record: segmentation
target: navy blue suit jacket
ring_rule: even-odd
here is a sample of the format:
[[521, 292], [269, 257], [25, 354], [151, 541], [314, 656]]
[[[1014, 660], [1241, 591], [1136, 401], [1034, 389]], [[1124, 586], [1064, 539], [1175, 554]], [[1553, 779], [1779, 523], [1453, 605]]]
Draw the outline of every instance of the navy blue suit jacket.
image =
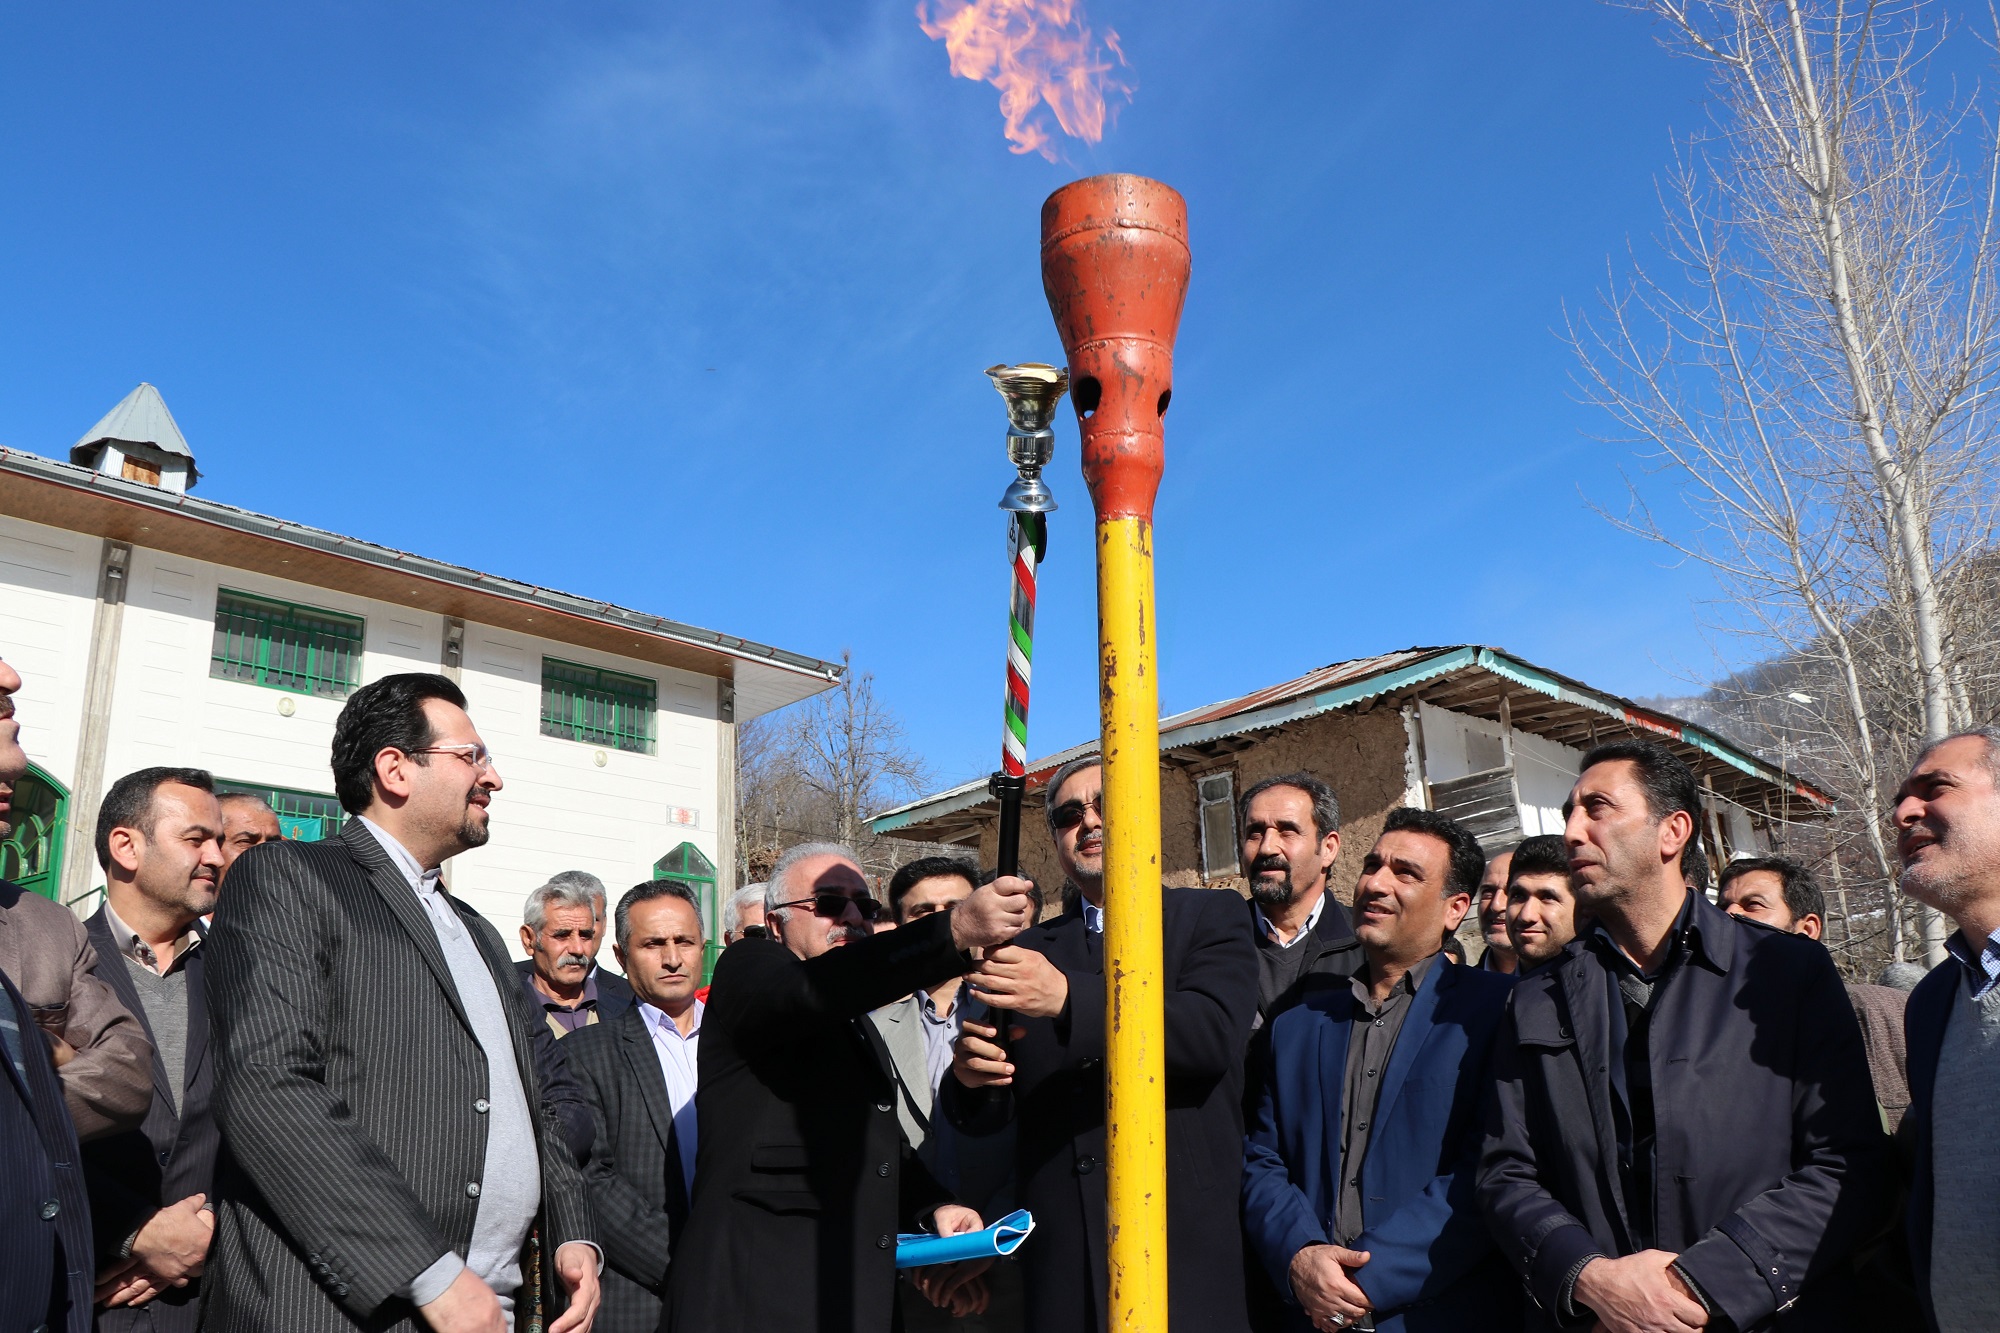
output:
[[[1413, 996], [1384, 1075], [1368, 1151], [1361, 1168], [1365, 1232], [1353, 1247], [1372, 1256], [1354, 1277], [1376, 1310], [1377, 1327], [1385, 1333], [1518, 1328], [1518, 1289], [1488, 1233], [1474, 1194], [1481, 1141], [1480, 1111], [1492, 1045], [1512, 978], [1438, 961]], [[1273, 1018], [1262, 1084], [1246, 1139], [1243, 1205], [1245, 1234], [1287, 1304], [1290, 1328], [1311, 1327], [1290, 1293], [1289, 1265], [1300, 1248], [1329, 1240], [1341, 1179], [1341, 1102], [1355, 1003], [1347, 977], [1314, 978], [1295, 1006]]]

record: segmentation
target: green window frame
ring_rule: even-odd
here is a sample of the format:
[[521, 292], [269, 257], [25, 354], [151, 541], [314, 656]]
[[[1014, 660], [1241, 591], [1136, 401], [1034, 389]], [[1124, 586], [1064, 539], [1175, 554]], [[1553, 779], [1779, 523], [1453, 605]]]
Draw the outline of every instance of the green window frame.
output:
[[541, 734], [650, 756], [656, 752], [655, 719], [657, 708], [657, 685], [654, 680], [545, 657], [542, 664]]
[[218, 595], [210, 675], [291, 692], [343, 699], [359, 685], [365, 623], [361, 618], [224, 589]]
[[318, 841], [336, 836], [343, 828], [347, 815], [334, 795], [217, 778], [214, 783], [218, 794], [239, 793], [256, 796], [269, 805], [278, 816], [283, 836], [292, 841]]
[[16, 785], [11, 800], [13, 830], [0, 844], [0, 877], [43, 897], [58, 901], [70, 797], [66, 788], [37, 766], [30, 764], [26, 774]]
[[703, 852], [691, 842], [684, 842], [654, 864], [653, 875], [656, 880], [672, 880], [685, 884], [693, 890], [702, 905], [701, 914], [705, 937], [702, 981], [705, 986], [712, 977], [714, 967], [722, 951], [720, 916], [716, 868]]

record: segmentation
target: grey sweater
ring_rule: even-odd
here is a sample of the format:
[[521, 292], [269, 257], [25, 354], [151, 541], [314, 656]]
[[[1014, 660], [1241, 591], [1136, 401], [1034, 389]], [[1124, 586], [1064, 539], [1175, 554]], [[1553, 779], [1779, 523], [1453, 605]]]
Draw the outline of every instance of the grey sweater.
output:
[[2000, 1153], [2000, 1098], [1993, 1094], [2000, 1085], [2000, 986], [1974, 1001], [1963, 982], [1954, 986], [1955, 998], [1939, 1056], [1932, 1104], [1934, 1200], [1932, 1219], [1931, 1291], [1939, 1333], [1991, 1333], [2000, 1317]]

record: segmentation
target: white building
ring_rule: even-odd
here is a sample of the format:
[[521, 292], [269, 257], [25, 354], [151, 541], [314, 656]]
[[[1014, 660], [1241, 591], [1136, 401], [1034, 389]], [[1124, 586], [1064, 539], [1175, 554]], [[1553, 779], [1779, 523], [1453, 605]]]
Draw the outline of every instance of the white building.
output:
[[142, 384], [76, 444], [67, 463], [0, 448], [0, 653], [24, 678], [17, 711], [33, 770], [15, 800], [17, 830], [0, 851], [0, 875], [88, 912], [103, 881], [90, 845], [98, 806], [112, 779], [151, 764], [206, 767], [227, 787], [257, 791], [279, 809], [290, 837], [322, 837], [341, 826], [328, 764], [333, 723], [355, 687], [397, 671], [440, 671], [459, 682], [506, 785], [492, 806], [492, 841], [447, 865], [448, 884], [513, 938], [525, 893], [561, 869], [596, 873], [614, 896], [661, 870], [696, 880], [713, 908], [733, 887], [734, 725], [826, 689], [839, 677], [836, 665], [624, 608], [533, 586], [193, 497], [195, 460], [156, 389]]

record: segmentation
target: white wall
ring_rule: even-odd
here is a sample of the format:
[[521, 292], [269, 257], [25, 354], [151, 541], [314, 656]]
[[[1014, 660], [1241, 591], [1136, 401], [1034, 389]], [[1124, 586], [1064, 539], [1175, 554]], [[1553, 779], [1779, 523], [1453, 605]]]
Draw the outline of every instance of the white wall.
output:
[[[1523, 836], [1562, 833], [1561, 809], [1578, 772], [1582, 752], [1517, 729], [1510, 735]], [[1426, 702], [1419, 705], [1425, 745], [1426, 778], [1433, 782], [1449, 781], [1494, 766], [1503, 732], [1498, 722], [1437, 707]]]
[[[504, 785], [492, 806], [492, 838], [486, 846], [454, 859], [449, 872], [454, 890], [495, 923], [517, 953], [521, 906], [527, 892], [561, 869], [584, 869], [604, 879], [612, 898], [650, 876], [653, 863], [686, 840], [718, 859], [718, 682], [709, 677], [470, 623], [461, 671], [473, 721], [495, 756]], [[362, 681], [410, 670], [439, 670], [444, 617], [276, 577], [135, 547], [129, 577], [105, 766], [107, 781], [138, 768], [163, 764], [205, 767], [221, 779], [332, 794], [328, 752], [341, 701], [210, 677], [214, 616], [221, 587], [361, 617], [365, 621]], [[25, 679], [17, 703], [29, 756], [67, 786], [73, 784], [101, 540], [0, 517], [0, 653]], [[656, 754], [641, 755], [539, 734], [541, 659], [545, 655], [652, 679], [657, 683]]]
[[15, 698], [22, 743], [32, 761], [69, 788], [74, 780], [85, 690], [84, 670], [93, 620], [102, 540], [0, 515], [0, 654], [24, 680]]

